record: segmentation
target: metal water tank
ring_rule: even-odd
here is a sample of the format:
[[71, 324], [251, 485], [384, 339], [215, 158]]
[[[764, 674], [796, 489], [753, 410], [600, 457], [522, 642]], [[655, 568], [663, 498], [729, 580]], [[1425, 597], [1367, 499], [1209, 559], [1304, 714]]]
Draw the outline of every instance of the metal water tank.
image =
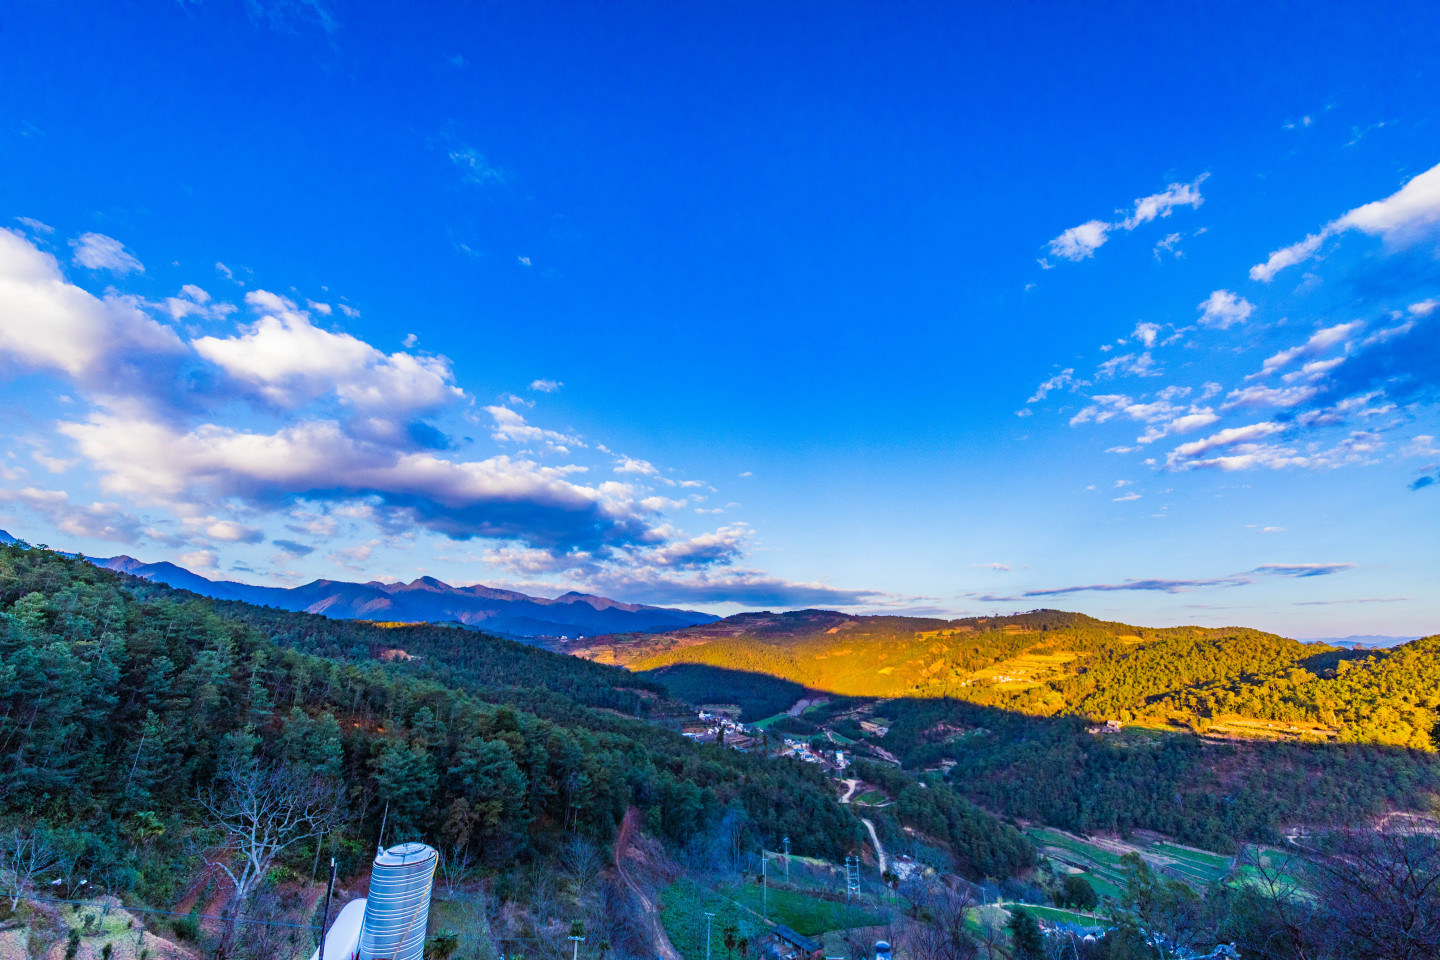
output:
[[437, 851], [427, 845], [419, 843], [404, 843], [379, 852], [374, 861], [359, 942], [358, 960], [422, 960], [433, 879], [438, 861]]

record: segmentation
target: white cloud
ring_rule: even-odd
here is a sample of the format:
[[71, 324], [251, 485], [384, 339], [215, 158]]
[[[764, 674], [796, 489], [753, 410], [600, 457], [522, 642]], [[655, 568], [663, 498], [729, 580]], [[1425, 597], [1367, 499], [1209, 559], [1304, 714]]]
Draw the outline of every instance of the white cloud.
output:
[[1100, 423], [1106, 422], [1121, 412], [1132, 403], [1131, 398], [1125, 395], [1097, 395], [1090, 398], [1091, 403], [1082, 409], [1070, 419], [1069, 424], [1073, 426], [1089, 422]]
[[161, 358], [175, 359], [186, 351], [177, 333], [146, 315], [133, 301], [113, 294], [101, 299], [64, 280], [56, 258], [10, 230], [0, 230], [0, 354], [26, 367], [61, 372], [99, 393], [119, 395], [129, 390], [143, 393], [159, 372]]
[[229, 543], [239, 543], [252, 544], [261, 542], [266, 538], [261, 530], [228, 520], [218, 520], [213, 517], [188, 517], [183, 522], [184, 527], [193, 534], [200, 534], [211, 539]]
[[184, 284], [177, 296], [165, 298], [164, 308], [173, 320], [179, 321], [191, 316], [217, 320], [227, 317], [238, 309], [232, 304], [220, 302], [213, 302], [210, 294], [202, 288], [193, 284]]
[[720, 528], [716, 531], [668, 544], [645, 554], [646, 561], [662, 567], [690, 568], [730, 564], [743, 554], [745, 543], [751, 532], [745, 524], [740, 523]]
[[1118, 497], [1112, 498], [1112, 502], [1130, 502], [1143, 498], [1140, 494], [1132, 492]]
[[1153, 347], [1161, 327], [1156, 324], [1148, 322], [1139, 322], [1136, 326], [1132, 334], [1132, 338], [1140, 340], [1147, 349]]
[[1296, 406], [1318, 395], [1319, 389], [1312, 385], [1306, 385], [1278, 388], [1252, 385], [1245, 388], [1231, 391], [1221, 409], [1228, 410], [1240, 408], [1274, 407], [1283, 409]]
[[1239, 427], [1227, 428], [1205, 438], [1180, 445], [1173, 451], [1172, 456], [1183, 458], [1191, 458], [1211, 451], [1217, 448], [1267, 437], [1283, 431], [1283, 424], [1266, 421]]
[[[1172, 183], [1164, 191], [1135, 200], [1129, 214], [1116, 222], [1094, 219], [1068, 229], [1049, 242], [1048, 249], [1052, 256], [1072, 261], [1078, 261], [1091, 257], [1098, 248], [1107, 242], [1110, 232], [1117, 229], [1129, 231], [1158, 218], [1168, 217], [1175, 208], [1183, 206], [1197, 207], [1204, 203], [1198, 186], [1206, 179], [1207, 174], [1188, 184]], [[1178, 234], [1161, 242], [1168, 250], [1179, 238]], [[1051, 265], [1043, 260], [1039, 262], [1043, 269], [1049, 269]]]
[[246, 295], [246, 302], [265, 314], [240, 335], [224, 338], [209, 336], [193, 341], [195, 351], [272, 404], [293, 409], [330, 393], [360, 411], [387, 417], [407, 417], [462, 399], [463, 391], [453, 385], [449, 362], [443, 358], [399, 352], [388, 355], [349, 334], [328, 332], [312, 325], [307, 314], [287, 299], [259, 289]]
[[1096, 371], [1097, 380], [1121, 374], [1127, 374], [1137, 376], [1154, 376], [1159, 374], [1153, 356], [1148, 350], [1139, 354], [1126, 354], [1113, 357], [1099, 364]]
[[1379, 236], [1388, 244], [1395, 246], [1404, 245], [1429, 232], [1440, 222], [1440, 164], [1414, 177], [1389, 197], [1353, 209], [1303, 240], [1273, 252], [1265, 262], [1251, 267], [1250, 278], [1269, 283], [1281, 270], [1314, 257], [1326, 239], [1351, 230], [1358, 230], [1371, 236]]
[[1168, 235], [1156, 243], [1152, 253], [1157, 261], [1162, 259], [1161, 255], [1162, 251], [1170, 253], [1176, 258], [1183, 258], [1183, 251], [1179, 249], [1178, 245], [1182, 237], [1180, 233], [1176, 232]]
[[1316, 332], [1303, 344], [1280, 351], [1265, 360], [1259, 373], [1253, 376], [1264, 376], [1282, 368], [1299, 358], [1318, 355], [1333, 346], [1346, 340], [1363, 327], [1363, 322], [1355, 321], [1322, 329]]
[[75, 537], [132, 544], [140, 538], [143, 524], [138, 518], [114, 503], [95, 502], [88, 505], [72, 504], [68, 492], [27, 487], [17, 490], [0, 490], [0, 500], [22, 504], [52, 524], [59, 530]]
[[529, 424], [521, 414], [505, 406], [488, 406], [484, 408], [494, 419], [494, 429], [491, 436], [498, 441], [539, 444], [558, 452], [568, 452], [568, 447], [581, 445], [579, 438], [559, 432], [540, 428]]
[[1158, 217], [1168, 217], [1174, 208], [1185, 206], [1197, 208], [1204, 202], [1198, 187], [1209, 175], [1203, 174], [1192, 183], [1188, 184], [1171, 183], [1164, 191], [1135, 201], [1132, 214], [1118, 225], [1129, 231]]
[[178, 557], [181, 566], [191, 570], [212, 571], [217, 568], [218, 562], [216, 554], [210, 550], [197, 550], [182, 554]]
[[1074, 368], [1066, 368], [1059, 373], [1046, 380], [1038, 386], [1035, 392], [1026, 402], [1035, 403], [1044, 399], [1051, 391], [1067, 386], [1073, 386], [1076, 382], [1073, 376]]
[[140, 261], [126, 250], [118, 240], [99, 233], [89, 232], [69, 242], [75, 251], [73, 259], [75, 263], [91, 269], [100, 270], [107, 270], [122, 276], [131, 272], [144, 273], [144, 268]]
[[617, 461], [613, 471], [620, 474], [631, 474], [645, 476], [654, 476], [659, 473], [658, 469], [648, 461], [623, 457]]
[[301, 421], [268, 435], [208, 424], [188, 432], [157, 422], [95, 414], [82, 422], [64, 422], [59, 428], [102, 475], [102, 489], [184, 511], [187, 504], [211, 503], [232, 498], [261, 509], [309, 499], [366, 501], [374, 504], [376, 520], [422, 527], [459, 539], [478, 537], [521, 539], [538, 546], [564, 545], [606, 549], [620, 543], [658, 543], [665, 539], [627, 485], [610, 482], [591, 487], [568, 481], [575, 467], [546, 467], [501, 455], [480, 461], [452, 461], [427, 452], [403, 452], [348, 436], [334, 421]]
[[480, 185], [502, 185], [507, 182], [508, 176], [505, 171], [489, 162], [484, 154], [471, 147], [462, 147], [451, 151], [449, 155], [450, 160], [462, 173], [462, 178], [465, 182]]
[[49, 472], [53, 474], [63, 474], [78, 464], [79, 460], [52, 457], [40, 451], [33, 451], [31, 456], [34, 461], [42, 466]]
[[1139, 444], [1148, 444], [1170, 435], [1182, 435], [1215, 424], [1221, 418], [1209, 408], [1192, 408], [1190, 412], [1177, 417], [1161, 425], [1148, 428], [1144, 434], [1136, 439]]
[[1112, 224], [1099, 220], [1092, 220], [1068, 229], [1049, 242], [1049, 249], [1052, 255], [1073, 261], [1077, 261], [1093, 256], [1095, 250], [1105, 243]]
[[37, 219], [22, 216], [14, 218], [16, 221], [33, 232], [43, 234], [54, 234], [55, 228]]
[[546, 393], [553, 393], [559, 390], [563, 386], [562, 382], [556, 380], [542, 379], [535, 379], [529, 386], [529, 390]]
[[1214, 290], [1206, 300], [1201, 302], [1197, 308], [1202, 312], [1199, 321], [1201, 325], [1221, 329], [1226, 329], [1249, 318], [1255, 307], [1246, 299], [1228, 290]]

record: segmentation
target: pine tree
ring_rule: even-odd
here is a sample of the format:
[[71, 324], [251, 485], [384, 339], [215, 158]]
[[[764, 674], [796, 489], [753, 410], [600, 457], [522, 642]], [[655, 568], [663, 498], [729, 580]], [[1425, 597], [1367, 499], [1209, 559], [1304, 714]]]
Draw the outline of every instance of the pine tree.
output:
[[1044, 936], [1034, 915], [1028, 911], [1017, 907], [1012, 912], [1007, 928], [1011, 936], [1016, 960], [1045, 960], [1045, 945]]

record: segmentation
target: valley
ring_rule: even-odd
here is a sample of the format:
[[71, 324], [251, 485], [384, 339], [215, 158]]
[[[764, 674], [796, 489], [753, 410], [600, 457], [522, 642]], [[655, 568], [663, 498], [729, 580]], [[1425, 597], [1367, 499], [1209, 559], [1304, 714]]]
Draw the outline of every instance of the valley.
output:
[[[341, 904], [365, 895], [373, 838], [423, 840], [442, 852], [428, 939], [434, 956], [550, 955], [577, 923], [611, 953], [696, 960], [720, 948], [744, 958], [793, 949], [860, 958], [880, 939], [922, 954], [931, 938], [949, 938], [1001, 960], [1017, 926], [1033, 922], [1052, 943], [1119, 942], [1134, 930], [1192, 937], [1185, 958], [1250, 938], [1278, 883], [1320, 889], [1329, 854], [1312, 837], [1427, 837], [1440, 777], [1433, 743], [1417, 734], [1436, 711], [1435, 637], [1376, 651], [1313, 645], [1245, 629], [1145, 628], [1054, 611], [963, 621], [852, 617], [825, 611], [749, 615], [658, 633], [520, 643], [456, 625], [342, 619], [199, 595], [24, 544], [0, 545], [0, 823], [7, 845], [0, 869], [17, 898], [0, 902], [0, 935], [52, 954], [75, 941], [78, 956], [127, 956], [116, 925], [85, 920], [86, 911], [126, 910], [154, 955], [306, 958], [322, 897], [321, 860], [335, 856]], [[211, 809], [220, 788], [248, 771], [308, 785], [333, 799], [323, 839], [283, 844], [266, 857], [262, 892], [236, 897]], [[74, 878], [103, 877], [104, 896]]]

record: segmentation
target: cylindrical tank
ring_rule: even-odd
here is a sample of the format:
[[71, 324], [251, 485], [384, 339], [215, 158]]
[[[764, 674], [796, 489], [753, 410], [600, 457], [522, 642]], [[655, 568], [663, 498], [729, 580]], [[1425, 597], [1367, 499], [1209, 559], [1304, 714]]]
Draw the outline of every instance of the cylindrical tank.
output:
[[884, 940], [875, 942], [874, 949], [875, 960], [891, 960], [892, 955], [890, 943]]
[[379, 852], [374, 861], [359, 942], [358, 960], [422, 960], [434, 872], [438, 862], [437, 851], [423, 843], [404, 843]]

